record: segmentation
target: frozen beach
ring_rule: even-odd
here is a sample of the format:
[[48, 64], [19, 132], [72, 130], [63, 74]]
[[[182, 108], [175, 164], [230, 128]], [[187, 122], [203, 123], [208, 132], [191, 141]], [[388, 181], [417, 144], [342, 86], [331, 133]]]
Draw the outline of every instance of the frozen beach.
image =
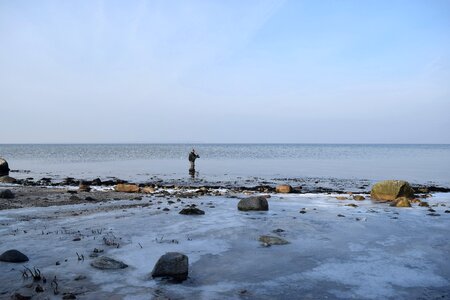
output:
[[[361, 201], [335, 199], [339, 195], [313, 194], [271, 194], [268, 212], [241, 212], [236, 209], [238, 198], [246, 195], [231, 195], [224, 192], [222, 196], [203, 196], [196, 198], [182, 198], [146, 196], [139, 200], [130, 200], [37, 208], [25, 208], [0, 211], [0, 236], [2, 250], [19, 249], [31, 259], [25, 264], [0, 263], [0, 298], [6, 298], [24, 287], [32, 290], [39, 283], [21, 276], [24, 266], [38, 268], [47, 280], [46, 284], [39, 282], [45, 292], [37, 293], [36, 299], [61, 299], [62, 295], [74, 295], [78, 299], [347, 299], [446, 299], [450, 297], [450, 270], [448, 262], [450, 223], [449, 215], [450, 194], [436, 194], [426, 200], [431, 207], [394, 208], [385, 203], [375, 203], [368, 199]], [[152, 279], [150, 273], [161, 254], [172, 251], [185, 253], [189, 258], [189, 279], [180, 284]], [[95, 248], [104, 255], [126, 263], [130, 267], [120, 270], [97, 270], [90, 265]], [[290, 244], [266, 247], [257, 240], [262, 235], [280, 236]], [[193, 203], [206, 212], [201, 216], [180, 215], [179, 210]], [[54, 289], [50, 283], [56, 275], [59, 295], [54, 295]], [[113, 241], [109, 247], [104, 241]]]

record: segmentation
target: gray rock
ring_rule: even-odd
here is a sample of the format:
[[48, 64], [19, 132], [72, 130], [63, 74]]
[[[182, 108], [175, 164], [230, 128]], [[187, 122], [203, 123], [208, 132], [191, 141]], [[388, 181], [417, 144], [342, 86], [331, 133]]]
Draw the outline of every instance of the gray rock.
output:
[[276, 236], [263, 235], [259, 237], [259, 241], [263, 244], [268, 246], [275, 245], [284, 245], [290, 243], [286, 240]]
[[0, 176], [2, 176], [9, 175], [9, 171], [10, 171], [8, 164], [6, 160], [2, 158], [0, 158]]
[[187, 207], [189, 208], [185, 208], [180, 211], [179, 214], [188, 215], [204, 215], [205, 213], [204, 211], [194, 207]]
[[20, 290], [16, 291], [15, 292], [11, 297], [10, 299], [15, 300], [28, 300], [32, 299], [33, 295], [33, 293], [30, 289], [26, 288], [21, 288]]
[[91, 262], [91, 266], [100, 269], [104, 270], [107, 269], [123, 269], [128, 267], [128, 265], [122, 262], [105, 256], [102, 256], [97, 258]]
[[181, 253], [175, 252], [168, 252], [159, 258], [153, 269], [152, 274], [152, 278], [159, 277], [167, 277], [176, 281], [181, 282], [187, 279], [188, 275], [188, 265], [189, 265], [187, 256]]
[[0, 198], [7, 199], [13, 199], [15, 197], [11, 190], [7, 189], [5, 190], [0, 191]]
[[268, 202], [266, 198], [262, 196], [254, 196], [256, 197], [251, 197], [243, 199], [240, 200], [238, 204], [238, 210], [245, 211], [266, 211], [269, 209], [268, 204]]
[[11, 177], [7, 175], [3, 176], [1, 176], [0, 179], [0, 183], [16, 183], [17, 180], [16, 179]]
[[0, 256], [0, 261], [6, 262], [19, 263], [29, 261], [28, 257], [20, 251], [13, 249], [6, 251], [2, 254]]

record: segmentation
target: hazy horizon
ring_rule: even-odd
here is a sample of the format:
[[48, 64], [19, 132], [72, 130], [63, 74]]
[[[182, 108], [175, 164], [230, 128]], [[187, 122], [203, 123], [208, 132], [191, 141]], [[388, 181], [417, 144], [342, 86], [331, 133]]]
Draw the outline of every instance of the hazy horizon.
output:
[[450, 144], [450, 1], [280, 1], [272, 0], [250, 1], [19, 1], [0, 1], [0, 100], [3, 128], [0, 132], [0, 144], [102, 144], [107, 143], [258, 144]]

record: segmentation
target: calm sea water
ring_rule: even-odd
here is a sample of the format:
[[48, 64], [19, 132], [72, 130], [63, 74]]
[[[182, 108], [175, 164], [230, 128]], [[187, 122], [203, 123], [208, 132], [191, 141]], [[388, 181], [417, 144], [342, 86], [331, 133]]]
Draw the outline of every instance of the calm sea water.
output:
[[187, 157], [191, 149], [195, 148], [201, 157], [196, 162], [199, 178], [218, 180], [234, 178], [238, 179], [252, 177], [267, 178], [300, 177], [351, 178], [376, 180], [397, 178], [419, 183], [434, 182], [450, 186], [450, 145], [365, 145], [299, 144], [117, 144], [98, 144], [40, 145], [32, 144], [8, 145], [2, 144], [0, 148], [0, 156], [8, 161], [11, 169], [29, 170], [28, 175], [22, 172], [12, 174], [16, 177], [50, 176], [87, 178], [114, 176], [125, 179], [144, 180], [152, 176], [171, 178], [187, 178], [189, 165]]

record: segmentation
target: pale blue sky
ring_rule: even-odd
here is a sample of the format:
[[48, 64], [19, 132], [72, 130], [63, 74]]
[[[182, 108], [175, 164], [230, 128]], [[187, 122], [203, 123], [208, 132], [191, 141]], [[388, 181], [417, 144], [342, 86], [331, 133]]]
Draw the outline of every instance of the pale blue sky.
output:
[[0, 0], [0, 96], [1, 118], [0, 143], [155, 142], [224, 142], [355, 143], [450, 143], [450, 1], [271, 1], [40, 1]]

